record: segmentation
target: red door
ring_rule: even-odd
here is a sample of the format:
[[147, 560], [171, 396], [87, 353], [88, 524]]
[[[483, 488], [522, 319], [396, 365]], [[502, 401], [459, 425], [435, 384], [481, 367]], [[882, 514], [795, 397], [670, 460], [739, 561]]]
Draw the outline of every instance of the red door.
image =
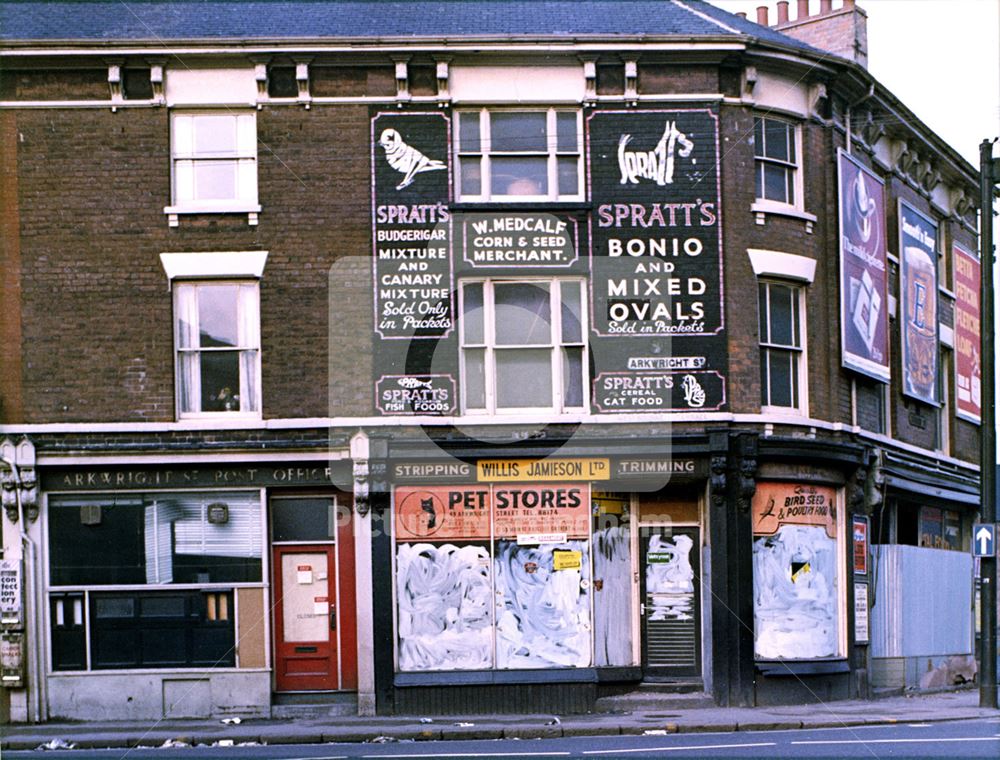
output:
[[[278, 539], [272, 543], [272, 574], [275, 687], [279, 692], [353, 690], [357, 688], [357, 646], [353, 536], [350, 519], [334, 519], [345, 513], [350, 516], [349, 507], [339, 510], [337, 500], [323, 497], [282, 497], [271, 501], [274, 537]], [[323, 518], [324, 531], [310, 524], [318, 515], [329, 515], [329, 523]]]

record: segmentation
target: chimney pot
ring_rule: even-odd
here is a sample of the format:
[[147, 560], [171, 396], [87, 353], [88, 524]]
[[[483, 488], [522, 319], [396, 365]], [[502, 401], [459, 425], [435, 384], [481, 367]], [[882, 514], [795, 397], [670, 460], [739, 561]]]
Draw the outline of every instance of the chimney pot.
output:
[[807, 19], [809, 16], [809, 0], [798, 0], [797, 17], [798, 20]]
[[830, 13], [832, 10], [832, 0], [820, 0], [820, 14], [822, 15]]
[[844, 0], [843, 7], [848, 9], [851, 8], [855, 7], [855, 0]]
[[789, 20], [789, 4], [788, 0], [780, 0], [777, 4], [777, 24], [780, 25], [787, 23]]
[[742, 12], [737, 12], [735, 15], [741, 18], [745, 19], [747, 18], [747, 14], [748, 13], [740, 11]]
[[757, 24], [764, 26], [768, 26], [768, 6], [760, 6], [756, 8], [757, 14]]

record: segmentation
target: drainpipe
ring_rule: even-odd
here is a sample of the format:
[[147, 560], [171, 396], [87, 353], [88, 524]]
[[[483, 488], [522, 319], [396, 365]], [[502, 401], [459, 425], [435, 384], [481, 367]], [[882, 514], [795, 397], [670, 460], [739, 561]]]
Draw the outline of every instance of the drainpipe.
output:
[[27, 516], [23, 507], [20, 490], [21, 482], [20, 474], [15, 463], [5, 457], [0, 457], [0, 463], [10, 468], [14, 478], [19, 521], [18, 530], [23, 547], [28, 551], [25, 564], [28, 583], [23, 594], [26, 625], [30, 624], [34, 630], [35, 636], [28, 635], [29, 631], [25, 631], [25, 642], [28, 658], [29, 681], [27, 687], [30, 705], [28, 718], [31, 723], [41, 723], [41, 685], [38, 648], [40, 644], [42, 634], [37, 607], [33, 598], [37, 588], [36, 579], [36, 546], [24, 529], [27, 524]]
[[874, 95], [875, 85], [871, 84], [867, 93], [856, 101], [848, 105], [845, 112], [846, 138], [846, 152], [851, 155], [852, 149], [852, 135], [851, 114], [852, 110], [866, 101]]

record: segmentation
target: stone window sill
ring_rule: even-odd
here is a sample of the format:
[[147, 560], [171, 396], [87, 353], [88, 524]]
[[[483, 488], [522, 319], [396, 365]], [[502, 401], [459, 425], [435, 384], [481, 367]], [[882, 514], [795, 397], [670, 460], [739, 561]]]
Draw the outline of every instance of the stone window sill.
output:
[[248, 225], [255, 227], [258, 223], [258, 216], [262, 209], [259, 204], [233, 203], [222, 203], [218, 204], [206, 204], [194, 206], [168, 206], [164, 208], [164, 212], [168, 217], [168, 223], [170, 227], [179, 227], [179, 216], [184, 215], [235, 214], [247, 214]]
[[812, 234], [817, 217], [811, 214], [794, 207], [767, 201], [758, 201], [751, 205], [751, 211], [756, 215], [756, 224], [761, 225], [765, 224], [767, 214], [787, 217], [801, 220], [805, 222], [807, 234]]

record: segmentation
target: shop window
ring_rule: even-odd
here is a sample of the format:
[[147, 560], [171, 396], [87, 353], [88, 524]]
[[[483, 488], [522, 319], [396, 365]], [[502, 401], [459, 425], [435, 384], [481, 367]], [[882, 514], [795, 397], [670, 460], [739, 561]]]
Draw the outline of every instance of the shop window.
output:
[[798, 129], [794, 124], [780, 119], [759, 116], [754, 118], [754, 142], [756, 198], [760, 201], [776, 203], [797, 208], [801, 207], [801, 195], [799, 169]]
[[[181, 493], [129, 496], [51, 497], [49, 512], [49, 550], [51, 586], [82, 586], [195, 584], [257, 582], [261, 581], [261, 548], [260, 501], [257, 493]], [[125, 598], [114, 598], [107, 605], [125, 604]]]
[[961, 518], [958, 512], [933, 507], [923, 506], [919, 508], [919, 521], [918, 525], [919, 541], [919, 546], [938, 549], [961, 550]]
[[256, 119], [253, 111], [222, 111], [174, 112], [171, 117], [172, 199], [171, 213], [244, 211], [257, 211], [257, 174]]
[[400, 672], [587, 667], [592, 664], [590, 527], [591, 523], [589, 489], [586, 485], [513, 486], [398, 487], [394, 492], [395, 582], [397, 621], [397, 667]]
[[205, 283], [178, 283], [174, 284], [175, 304], [175, 344], [177, 348], [177, 403], [180, 417], [219, 414], [241, 414], [260, 416], [260, 329], [258, 284], [254, 282], [209, 282]]
[[582, 200], [582, 124], [579, 111], [550, 108], [530, 110], [483, 109], [457, 112], [456, 120], [458, 170], [456, 195], [460, 201], [507, 201], [530, 200], [537, 201]]
[[235, 666], [235, 630], [231, 616], [218, 614], [220, 609], [229, 610], [232, 605], [232, 591], [204, 593], [195, 590], [180, 592], [90, 592], [90, 608], [91, 664], [94, 669], [202, 667]]
[[804, 332], [802, 328], [802, 288], [791, 284], [762, 281], [758, 285], [759, 306], [760, 364], [761, 378], [761, 402], [763, 407], [774, 407], [802, 411], [805, 407], [803, 396], [803, 375]]
[[81, 670], [86, 668], [86, 646], [84, 612], [84, 593], [71, 593], [50, 595], [50, 607], [52, 662], [54, 670]]
[[844, 637], [840, 597], [845, 593], [843, 531], [836, 489], [806, 484], [760, 482], [753, 500], [753, 579], [755, 655], [764, 660], [803, 660], [844, 656]]
[[526, 411], [582, 411], [586, 405], [586, 333], [583, 281], [577, 279], [511, 280], [488, 279], [479, 281], [466, 281], [461, 284], [462, 312], [461, 330], [463, 393], [463, 406], [466, 413], [496, 413]]

